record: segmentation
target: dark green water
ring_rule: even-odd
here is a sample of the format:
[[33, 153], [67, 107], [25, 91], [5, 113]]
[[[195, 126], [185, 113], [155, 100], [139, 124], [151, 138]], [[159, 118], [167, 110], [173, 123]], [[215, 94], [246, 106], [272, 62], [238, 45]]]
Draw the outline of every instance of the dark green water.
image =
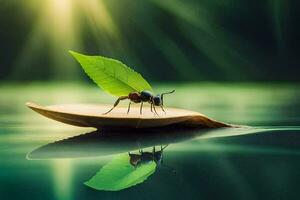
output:
[[[300, 194], [298, 187], [300, 180], [300, 87], [296, 85], [224, 84], [158, 85], [158, 91], [176, 88], [175, 98], [169, 97], [166, 101], [168, 105], [198, 111], [218, 120], [236, 124], [245, 124], [251, 127], [235, 129], [200, 130], [185, 131], [181, 130], [167, 130], [132, 133], [126, 135], [119, 133], [95, 133], [93, 129], [68, 126], [42, 117], [23, 106], [26, 101], [31, 101], [42, 104], [71, 103], [111, 103], [114, 99], [91, 86], [83, 86], [76, 84], [48, 84], [14, 85], [1, 83], [0, 91], [0, 199], [136, 199], [292, 199], [298, 199]], [[146, 151], [151, 151], [154, 145], [157, 149], [164, 144], [170, 144], [163, 152], [163, 163], [157, 167], [155, 172], [144, 182], [133, 187], [116, 192], [99, 191], [89, 187], [83, 184], [92, 177], [105, 165], [121, 153], [125, 153], [142, 148]], [[32, 158], [27, 160], [28, 153]]]

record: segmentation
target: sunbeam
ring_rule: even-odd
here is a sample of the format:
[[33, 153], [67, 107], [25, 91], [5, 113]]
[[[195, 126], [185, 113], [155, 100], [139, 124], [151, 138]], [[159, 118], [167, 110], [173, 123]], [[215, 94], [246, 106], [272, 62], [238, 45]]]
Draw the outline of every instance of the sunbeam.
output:
[[[196, 48], [213, 62], [217, 68], [221, 71], [223, 77], [228, 78], [226, 77], [234, 76], [240, 73], [239, 68], [240, 61], [244, 61], [246, 60], [241, 57], [239, 52], [231, 47], [228, 43], [228, 38], [225, 37], [223, 28], [218, 24], [211, 9], [210, 8], [210, 12], [204, 7], [200, 5], [192, 5], [183, 3], [177, 0], [171, 2], [169, 1], [149, 0], [154, 3], [154, 4], [170, 13], [179, 19], [177, 23], [181, 30], [183, 35], [194, 44], [195, 48]], [[245, 62], [243, 63], [245, 66]]]
[[277, 45], [280, 52], [280, 53], [284, 53], [285, 52], [284, 47], [286, 43], [285, 39], [286, 35], [286, 18], [288, 18], [288, 14], [287, 14], [286, 10], [288, 6], [288, 2], [284, 1], [276, 0], [269, 0], [269, 2], [271, 10], [271, 17], [274, 29], [274, 34], [277, 41]]
[[[35, 73], [35, 67], [44, 68], [44, 64], [43, 61], [45, 56], [49, 56], [52, 61], [50, 69], [43, 69], [48, 71], [48, 74], [56, 79], [70, 79], [67, 77], [74, 77], [78, 73], [76, 68], [69, 67], [72, 62], [67, 57], [66, 50], [80, 46], [80, 41], [77, 40], [78, 32], [73, 21], [72, 0], [47, 0], [39, 10], [38, 14], [39, 18], [37, 19], [29, 37], [24, 45], [19, 57], [16, 61], [13, 73], [13, 77], [16, 78], [20, 75]], [[48, 55], [41, 51], [46, 48], [48, 51]], [[35, 1], [31, 1], [32, 4], [39, 3]], [[41, 60], [36, 59], [41, 57]]]
[[34, 5], [38, 6], [42, 5], [36, 0], [32, 0], [29, 7], [35, 12], [38, 12], [36, 21], [28, 37], [18, 58], [15, 62], [14, 69], [12, 74], [13, 78], [18, 79], [19, 76], [24, 77], [24, 74], [35, 73], [34, 69], [44, 67], [44, 57], [51, 57], [50, 69], [46, 69], [49, 76], [43, 78], [53, 78], [59, 80], [77, 79], [79, 75], [79, 69], [72, 66], [74, 62], [69, 56], [67, 52], [70, 49], [80, 50], [82, 47], [82, 40], [81, 35], [86, 22], [88, 28], [91, 29], [98, 43], [96, 46], [103, 46], [111, 52], [123, 50], [123, 44], [120, 32], [118, 28], [104, 4], [102, 0], [89, 0], [85, 1], [81, 0], [46, 0], [39, 9], [35, 9]]

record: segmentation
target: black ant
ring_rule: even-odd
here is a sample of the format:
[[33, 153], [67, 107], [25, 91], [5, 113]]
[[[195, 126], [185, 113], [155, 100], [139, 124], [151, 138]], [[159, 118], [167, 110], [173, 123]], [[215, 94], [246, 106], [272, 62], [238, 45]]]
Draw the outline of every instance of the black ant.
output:
[[139, 153], [141, 154], [133, 154], [129, 152], [128, 153], [130, 157], [130, 164], [136, 168], [137, 167], [141, 165], [146, 164], [153, 161], [158, 165], [162, 164], [163, 160], [163, 150], [169, 145], [165, 145], [163, 148], [161, 145], [160, 151], [156, 151], [154, 146], [152, 152], [143, 152], [143, 150], [139, 150]]
[[122, 100], [129, 99], [130, 101], [128, 107], [127, 114], [129, 113], [130, 109], [131, 102], [137, 103], [141, 103], [140, 110], [140, 114], [142, 114], [142, 112], [143, 102], [147, 102], [150, 103], [151, 107], [151, 112], [153, 112], [153, 109], [156, 115], [158, 115], [155, 106], [160, 106], [163, 112], [166, 113], [163, 107], [163, 96], [166, 94], [170, 94], [176, 91], [174, 90], [169, 92], [163, 93], [159, 95], [159, 94], [155, 96], [149, 91], [145, 90], [141, 92], [132, 92], [127, 96], [122, 96], [118, 98], [114, 104], [114, 105], [110, 110], [102, 114], [107, 114], [113, 110], [119, 103]]

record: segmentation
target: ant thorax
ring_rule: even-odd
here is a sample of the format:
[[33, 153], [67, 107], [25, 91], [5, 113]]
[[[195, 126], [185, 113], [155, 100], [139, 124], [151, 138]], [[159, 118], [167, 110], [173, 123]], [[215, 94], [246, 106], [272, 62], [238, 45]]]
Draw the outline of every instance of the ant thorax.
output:
[[151, 103], [153, 96], [153, 94], [149, 91], [145, 90], [140, 93], [140, 97], [143, 102], [147, 102]]

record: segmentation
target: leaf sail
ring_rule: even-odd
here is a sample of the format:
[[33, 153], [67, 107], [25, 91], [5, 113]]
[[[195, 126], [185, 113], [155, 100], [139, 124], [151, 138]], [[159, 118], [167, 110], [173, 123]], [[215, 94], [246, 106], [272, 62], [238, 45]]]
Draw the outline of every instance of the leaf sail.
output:
[[156, 168], [156, 163], [153, 161], [135, 168], [130, 164], [128, 154], [121, 154], [113, 159], [112, 161], [107, 164], [93, 177], [84, 184], [88, 186], [97, 190], [118, 191], [135, 185], [141, 183], [146, 180], [149, 176], [155, 172]]
[[105, 91], [113, 95], [118, 96], [123, 96], [135, 91], [140, 92], [144, 90], [148, 90], [152, 91], [150, 84], [138, 73], [133, 70], [121, 62], [113, 59], [100, 56], [89, 56], [77, 53], [73, 51], [69, 51], [72, 55], [81, 65], [87, 75], [100, 87]]

